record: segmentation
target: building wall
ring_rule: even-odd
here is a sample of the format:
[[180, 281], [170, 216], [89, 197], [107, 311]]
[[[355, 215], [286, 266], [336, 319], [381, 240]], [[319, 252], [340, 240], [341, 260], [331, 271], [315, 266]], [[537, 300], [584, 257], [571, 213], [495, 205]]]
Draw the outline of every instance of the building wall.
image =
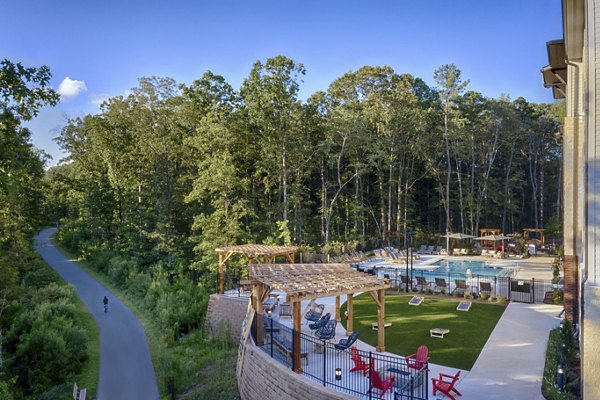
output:
[[600, 119], [600, 89], [600, 74], [598, 70], [600, 66], [600, 55], [597, 48], [600, 44], [600, 1], [588, 0], [586, 4], [586, 44], [584, 50], [585, 77], [582, 81], [586, 88], [586, 95], [581, 101], [586, 107], [586, 144], [580, 157], [586, 161], [587, 182], [584, 189], [585, 211], [585, 224], [586, 230], [583, 236], [585, 243], [584, 268], [582, 272], [582, 310], [580, 342], [582, 361], [582, 386], [584, 399], [600, 399], [600, 387], [596, 379], [600, 374], [600, 216]]
[[349, 400], [357, 398], [324, 387], [300, 374], [294, 372], [271, 358], [263, 351], [252, 344], [249, 340], [244, 349], [244, 355], [238, 380], [238, 388], [242, 400], [304, 400], [308, 399], [321, 400]]
[[213, 293], [210, 297], [207, 312], [205, 330], [207, 337], [212, 337], [217, 336], [223, 332], [229, 330], [231, 339], [235, 342], [239, 342], [241, 333], [242, 325], [245, 318], [249, 302], [249, 298], [239, 297], [231, 297]]

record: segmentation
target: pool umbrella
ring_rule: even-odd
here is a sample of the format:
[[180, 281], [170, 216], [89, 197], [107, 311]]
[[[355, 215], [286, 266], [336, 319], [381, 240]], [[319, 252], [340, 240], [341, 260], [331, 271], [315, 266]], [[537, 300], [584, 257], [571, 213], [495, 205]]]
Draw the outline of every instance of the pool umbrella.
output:
[[466, 239], [475, 238], [475, 236], [462, 233], [449, 233], [451, 234], [443, 235], [441, 236], [443, 237], [453, 239], [460, 239], [458, 240]]
[[443, 238], [444, 236], [447, 240], [447, 247], [446, 249], [448, 254], [450, 254], [449, 245], [450, 238], [451, 239], [456, 239], [460, 240], [467, 239], [475, 238], [475, 236], [462, 233], [447, 233], [446, 235], [442, 235]]

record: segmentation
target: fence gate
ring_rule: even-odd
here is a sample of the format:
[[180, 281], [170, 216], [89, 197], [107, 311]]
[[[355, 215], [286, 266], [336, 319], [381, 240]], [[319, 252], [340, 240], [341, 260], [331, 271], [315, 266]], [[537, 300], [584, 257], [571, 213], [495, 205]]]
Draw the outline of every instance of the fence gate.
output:
[[527, 303], [533, 303], [533, 289], [535, 286], [533, 285], [531, 280], [519, 279], [511, 279], [509, 289], [509, 297], [511, 301]]

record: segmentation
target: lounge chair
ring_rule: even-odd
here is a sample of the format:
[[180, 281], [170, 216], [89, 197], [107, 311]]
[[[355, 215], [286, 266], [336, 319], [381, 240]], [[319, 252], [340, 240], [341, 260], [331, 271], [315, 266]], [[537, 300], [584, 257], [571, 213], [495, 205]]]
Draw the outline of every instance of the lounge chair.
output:
[[452, 392], [456, 393], [458, 395], [462, 396], [462, 394], [454, 387], [459, 378], [461, 370], [459, 370], [454, 376], [446, 374], [440, 373], [438, 378], [432, 378], [433, 388], [433, 396], [435, 396], [438, 391], [446, 395], [452, 400], [456, 400]]
[[383, 398], [388, 390], [391, 390], [393, 394], [393, 389], [394, 381], [395, 377], [392, 375], [385, 379], [382, 379], [380, 374], [378, 370], [373, 369], [370, 374], [370, 387], [367, 393], [371, 392], [374, 389], [378, 389], [380, 398]]
[[338, 343], [334, 344], [335, 349], [338, 350], [346, 350], [351, 347], [358, 338], [359, 333], [357, 332], [359, 331], [354, 331], [347, 337], [349, 338], [342, 338]]
[[466, 281], [461, 279], [456, 279], [455, 282], [455, 287], [454, 292], [461, 292], [461, 293], [463, 296], [467, 289], [466, 282]]
[[418, 348], [416, 353], [409, 355], [405, 357], [406, 365], [410, 368], [420, 370], [426, 364], [429, 359], [427, 346], [421, 344]]
[[322, 340], [330, 340], [335, 338], [335, 337], [337, 322], [336, 320], [330, 320], [325, 323], [325, 325], [315, 331], [315, 336]]
[[364, 360], [360, 354], [356, 347], [351, 347], [350, 350], [351, 359], [355, 365], [350, 369], [350, 372], [362, 372], [365, 377], [369, 374], [370, 370], [374, 369], [374, 359], [371, 359], [370, 363]]
[[321, 317], [323, 313], [325, 306], [324, 304], [319, 304], [313, 303], [313, 304], [304, 317], [306, 319], [309, 321], [315, 322], [319, 320]]
[[442, 248], [442, 246], [436, 246], [434, 250], [433, 250], [431, 254], [440, 255]]
[[479, 283], [480, 288], [479, 290], [480, 294], [486, 293], [490, 295], [491, 295], [492, 289], [491, 283], [489, 282], [483, 282], [483, 281]]
[[421, 245], [418, 251], [416, 252], [419, 254], [426, 254], [427, 246], [425, 245]]
[[423, 254], [433, 254], [434, 248], [434, 247], [435, 246], [432, 245], [428, 246], [425, 253]]
[[442, 290], [447, 291], [448, 287], [446, 282], [444, 278], [435, 278], [435, 291], [437, 292], [441, 292]]
[[424, 277], [420, 276], [416, 276], [415, 279], [416, 277], [417, 286], [420, 286], [421, 290], [423, 290], [426, 288], [430, 288], [430, 282], [427, 281]]
[[308, 325], [309, 329], [311, 329], [311, 331], [315, 331], [323, 327], [330, 319], [331, 315], [330, 313], [325, 313], [320, 319], [315, 322]]

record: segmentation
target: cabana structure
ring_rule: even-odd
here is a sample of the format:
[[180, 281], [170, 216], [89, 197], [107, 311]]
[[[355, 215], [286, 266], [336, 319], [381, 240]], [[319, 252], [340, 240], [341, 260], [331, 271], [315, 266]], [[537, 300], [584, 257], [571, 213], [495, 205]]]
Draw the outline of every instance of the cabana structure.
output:
[[480, 228], [479, 230], [481, 238], [482, 236], [493, 235], [500, 235], [500, 231], [502, 231], [498, 228]]
[[[379, 278], [359, 272], [351, 268], [346, 264], [256, 264], [249, 265], [250, 275], [252, 282], [252, 305], [258, 316], [263, 315], [263, 303], [273, 289], [285, 293], [287, 302], [292, 305], [293, 325], [293, 367], [296, 372], [301, 372], [300, 357], [300, 336], [302, 316], [301, 309], [301, 301], [333, 296], [336, 298], [335, 308], [335, 319], [340, 322], [340, 295], [347, 295], [347, 309], [348, 313], [347, 328], [348, 333], [353, 330], [353, 294], [359, 292], [369, 292], [378, 307], [378, 340], [376, 348], [378, 352], [385, 352], [385, 334], [384, 330], [385, 304], [385, 289], [390, 287], [389, 280]], [[262, 318], [256, 318], [257, 326], [257, 344], [262, 344]]]
[[[528, 228], [524, 228], [526, 229], [523, 229], [523, 236], [527, 244], [532, 243], [537, 245], [541, 245], [545, 244], [545, 237], [544, 235], [545, 229]], [[534, 237], [535, 235], [536, 237], [538, 233], [539, 235], [539, 239]]]
[[287, 258], [288, 262], [293, 264], [295, 255], [297, 248], [289, 246], [283, 246], [256, 244], [245, 244], [243, 245], [229, 246], [215, 249], [219, 257], [219, 265], [218, 269], [219, 281], [219, 293], [224, 293], [224, 266], [227, 261], [232, 255], [237, 254], [245, 255], [248, 259], [248, 263], [251, 264], [257, 259], [265, 263], [271, 263], [275, 262], [276, 258], [283, 256]]

